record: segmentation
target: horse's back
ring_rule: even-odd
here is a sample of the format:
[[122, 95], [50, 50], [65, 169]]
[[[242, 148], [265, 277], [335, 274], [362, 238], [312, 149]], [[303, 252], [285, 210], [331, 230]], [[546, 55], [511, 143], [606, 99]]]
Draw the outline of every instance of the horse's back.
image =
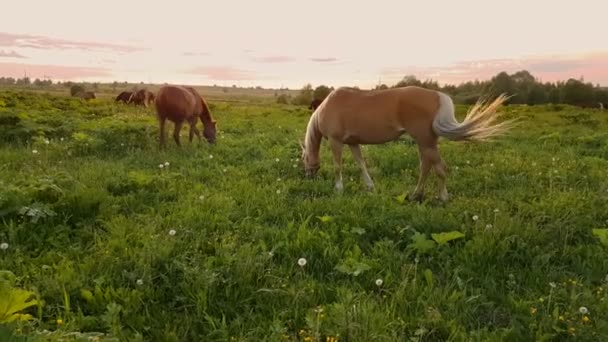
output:
[[325, 136], [332, 136], [351, 143], [381, 143], [395, 139], [405, 132], [411, 133], [422, 130], [426, 132], [431, 130], [433, 119], [439, 108], [439, 94], [435, 91], [419, 87], [407, 87], [367, 91], [352, 88], [342, 87], [335, 90], [328, 96], [323, 105], [317, 112], [319, 128]]
[[186, 87], [169, 85], [161, 87], [161, 88], [156, 95], [154, 101], [156, 110], [159, 115], [166, 117], [172, 120], [182, 120], [198, 114], [201, 110], [201, 106], [196, 92]]

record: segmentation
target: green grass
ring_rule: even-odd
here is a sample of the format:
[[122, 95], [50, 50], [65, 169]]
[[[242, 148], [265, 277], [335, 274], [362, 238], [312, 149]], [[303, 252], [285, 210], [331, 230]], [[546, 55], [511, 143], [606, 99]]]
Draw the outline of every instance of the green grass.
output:
[[[364, 147], [363, 153], [378, 189], [368, 194], [350, 152], [345, 154], [345, 192], [340, 195], [333, 191], [333, 167], [326, 142], [322, 148], [322, 168], [318, 179], [304, 179], [298, 141], [302, 136], [310, 113], [305, 107], [283, 106], [261, 101], [248, 103], [209, 101], [219, 129], [217, 145], [187, 142], [187, 129], [183, 129], [181, 150], [170, 139], [168, 151], [158, 151], [155, 113], [99, 99], [86, 103], [78, 99], [10, 91], [0, 92], [0, 240], [10, 247], [0, 251], [0, 269], [11, 272], [0, 288], [0, 308], [13, 290], [21, 289], [34, 292], [41, 304], [24, 309], [33, 319], [3, 324], [0, 336], [21, 335], [57, 340], [73, 331], [84, 336], [102, 332], [107, 340], [183, 341], [325, 341], [334, 336], [340, 341], [604, 341], [608, 339], [608, 277], [608, 249], [591, 230], [608, 227], [608, 114], [561, 106], [507, 107], [508, 116], [524, 119], [512, 135], [487, 144], [440, 141], [441, 154], [449, 167], [448, 189], [452, 197], [446, 205], [435, 199], [435, 178], [431, 176], [425, 203], [412, 203], [402, 198], [414, 188], [418, 173], [417, 148], [406, 135], [396, 143]], [[460, 232], [465, 236], [438, 245], [438, 233]], [[299, 267], [298, 259], [306, 258], [306, 266]], [[580, 306], [589, 309], [586, 316], [579, 312]], [[458, 107], [461, 116], [467, 108]]]

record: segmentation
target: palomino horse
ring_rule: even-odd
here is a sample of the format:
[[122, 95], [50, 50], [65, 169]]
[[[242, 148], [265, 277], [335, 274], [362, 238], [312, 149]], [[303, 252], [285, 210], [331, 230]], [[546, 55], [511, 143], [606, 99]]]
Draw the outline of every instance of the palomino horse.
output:
[[507, 98], [503, 94], [490, 103], [480, 100], [470, 109], [463, 122], [458, 122], [455, 117], [453, 101], [449, 96], [441, 92], [413, 86], [383, 90], [365, 91], [343, 87], [332, 92], [310, 117], [307, 127], [302, 156], [307, 177], [315, 176], [320, 167], [320, 147], [322, 138], [328, 139], [332, 150], [335, 169], [335, 187], [339, 192], [343, 190], [342, 171], [342, 152], [344, 144], [348, 145], [362, 172], [364, 181], [369, 190], [373, 190], [374, 184], [367, 170], [359, 144], [381, 144], [396, 140], [404, 133], [409, 134], [419, 146], [420, 172], [417, 186], [410, 198], [416, 200], [422, 200], [426, 181], [432, 167], [439, 178], [439, 198], [443, 201], [447, 201], [449, 196], [446, 186], [446, 166], [440, 156], [437, 146], [439, 136], [452, 140], [484, 140], [506, 132], [512, 126], [510, 121], [494, 124], [496, 110]]
[[200, 119], [204, 127], [203, 135], [209, 143], [214, 144], [216, 139], [216, 121], [213, 120], [209, 108], [206, 103], [196, 90], [191, 87], [173, 86], [168, 85], [161, 88], [158, 92], [155, 101], [155, 106], [160, 127], [160, 146], [162, 150], [166, 145], [165, 123], [167, 119], [174, 122], [175, 126], [173, 136], [177, 145], [181, 147], [179, 135], [182, 126], [185, 120], [190, 124], [189, 141], [192, 142], [194, 133], [201, 140], [200, 133], [196, 127], [197, 120]]

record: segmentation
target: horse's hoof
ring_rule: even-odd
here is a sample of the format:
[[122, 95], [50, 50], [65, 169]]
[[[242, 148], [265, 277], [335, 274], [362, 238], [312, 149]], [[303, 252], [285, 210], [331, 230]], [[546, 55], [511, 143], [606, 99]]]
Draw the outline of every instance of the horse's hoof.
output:
[[421, 193], [414, 193], [409, 196], [409, 200], [411, 201], [418, 202], [422, 202], [424, 198], [424, 195]]

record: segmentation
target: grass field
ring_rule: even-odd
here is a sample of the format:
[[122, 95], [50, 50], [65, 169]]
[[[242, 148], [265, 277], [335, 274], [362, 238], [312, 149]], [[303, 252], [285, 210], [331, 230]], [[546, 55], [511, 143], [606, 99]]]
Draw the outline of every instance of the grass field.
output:
[[[608, 233], [608, 157], [608, 113], [563, 106], [508, 106], [506, 117], [521, 117], [522, 123], [512, 134], [493, 143], [460, 143], [441, 140], [440, 150], [449, 167], [448, 189], [452, 197], [446, 205], [435, 199], [435, 178], [431, 176], [426, 202], [414, 203], [404, 199], [416, 184], [418, 172], [417, 148], [408, 137], [383, 146], [366, 146], [363, 151], [377, 190], [368, 194], [350, 152], [345, 154], [345, 191], [341, 196], [333, 191], [333, 169], [327, 144], [323, 144], [321, 172], [316, 180], [303, 179], [299, 142], [311, 112], [304, 107], [273, 104], [267, 99], [243, 103], [215, 98], [209, 101], [219, 130], [217, 144], [187, 143], [187, 130], [182, 130], [182, 149], [170, 141], [168, 151], [158, 151], [156, 119], [152, 110], [117, 104], [106, 98], [87, 102], [62, 96], [5, 91], [0, 92], [0, 265], [0, 339], [15, 336], [43, 337], [45, 341], [59, 338], [142, 341], [608, 341]], [[40, 305], [28, 306], [23, 291], [32, 291]], [[458, 106], [460, 118], [468, 108]]]

